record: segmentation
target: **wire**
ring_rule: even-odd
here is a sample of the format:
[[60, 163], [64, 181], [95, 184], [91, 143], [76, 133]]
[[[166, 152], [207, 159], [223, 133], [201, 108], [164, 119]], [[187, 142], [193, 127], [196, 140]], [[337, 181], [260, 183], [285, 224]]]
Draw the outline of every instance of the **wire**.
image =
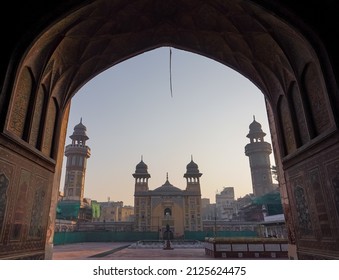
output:
[[173, 99], [173, 95], [172, 80], [172, 51], [170, 47], [169, 51], [170, 50], [169, 64], [170, 80], [170, 90], [171, 96]]

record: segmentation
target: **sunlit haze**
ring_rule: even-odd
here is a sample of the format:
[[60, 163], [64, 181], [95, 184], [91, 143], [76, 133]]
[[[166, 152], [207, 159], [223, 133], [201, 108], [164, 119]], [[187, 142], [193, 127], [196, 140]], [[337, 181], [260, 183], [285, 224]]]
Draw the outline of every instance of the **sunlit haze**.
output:
[[[200, 179], [202, 198], [210, 198], [211, 202], [215, 202], [215, 195], [225, 187], [234, 187], [236, 199], [252, 192], [252, 185], [248, 157], [244, 154], [244, 149], [249, 140], [246, 136], [254, 115], [266, 134], [265, 141], [271, 142], [263, 93], [246, 78], [223, 64], [199, 55], [172, 48], [172, 83], [173, 91], [171, 96], [170, 85], [169, 48], [165, 47], [144, 53], [121, 63], [105, 71], [86, 84], [73, 98], [67, 132], [66, 145], [71, 142], [69, 137], [73, 132], [73, 127], [81, 121], [87, 127], [88, 145], [91, 149], [91, 156], [88, 160], [85, 181], [85, 197], [101, 202], [106, 201], [109, 197], [111, 201], [123, 201], [125, 205], [134, 205], [134, 179], [132, 175], [141, 159], [148, 165], [148, 171], [151, 176], [148, 189], [152, 190], [164, 184], [167, 172], [171, 184], [181, 189], [186, 188], [186, 181], [183, 176], [192, 157], [203, 175]], [[64, 182], [66, 157], [64, 163], [60, 189], [64, 190]], [[271, 154], [271, 165], [275, 164]]]

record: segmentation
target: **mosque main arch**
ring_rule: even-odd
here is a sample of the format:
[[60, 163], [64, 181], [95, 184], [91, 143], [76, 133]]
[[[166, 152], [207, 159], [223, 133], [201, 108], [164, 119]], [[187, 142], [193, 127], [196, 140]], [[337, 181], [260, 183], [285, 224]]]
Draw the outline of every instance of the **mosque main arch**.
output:
[[203, 1], [182, 0], [172, 1], [147, 0], [137, 1], [121, 1], [99, 0], [94, 1], [59, 1], [46, 7], [43, 17], [36, 11], [19, 20], [13, 31], [14, 39], [7, 42], [1, 55], [0, 142], [0, 258], [27, 259], [49, 259], [51, 253], [57, 194], [59, 187], [68, 116], [72, 97], [87, 82], [103, 71], [129, 58], [161, 46], [171, 46], [206, 56], [234, 69], [252, 81], [265, 96], [274, 152], [277, 161], [282, 198], [289, 232], [290, 258], [307, 259], [339, 259], [339, 172], [338, 89], [335, 72], [338, 66], [325, 37], [319, 36], [321, 29], [315, 30], [295, 14], [299, 9], [288, 1], [273, 5], [265, 1], [227, 0]]

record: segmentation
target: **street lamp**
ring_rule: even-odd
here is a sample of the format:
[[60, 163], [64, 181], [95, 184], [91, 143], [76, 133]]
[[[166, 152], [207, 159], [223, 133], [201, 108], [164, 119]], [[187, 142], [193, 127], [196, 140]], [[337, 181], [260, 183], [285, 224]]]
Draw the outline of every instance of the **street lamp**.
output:
[[216, 190], [215, 202], [214, 213], [214, 237], [216, 237], [217, 225], [217, 221], [216, 223], [217, 217], [217, 204], [219, 200], [218, 201], [218, 196], [220, 196], [220, 194], [218, 194], [218, 190]]

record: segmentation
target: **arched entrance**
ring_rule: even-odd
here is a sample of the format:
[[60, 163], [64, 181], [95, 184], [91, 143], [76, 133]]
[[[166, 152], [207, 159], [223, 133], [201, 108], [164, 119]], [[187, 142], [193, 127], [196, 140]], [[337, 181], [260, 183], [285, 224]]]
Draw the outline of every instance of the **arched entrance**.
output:
[[339, 258], [339, 148], [336, 109], [336, 85], [325, 54], [319, 52], [319, 43], [316, 37], [311, 41], [299, 30], [273, 13], [252, 2], [243, 0], [231, 1], [159, 1], [155, 0], [127, 1], [98, 0], [69, 8], [62, 4], [48, 21], [44, 16], [36, 27], [40, 32], [31, 31], [31, 37], [22, 39], [23, 43], [18, 45], [4, 77], [0, 102], [1, 110], [0, 159], [0, 237], [1, 245], [0, 258], [50, 258], [57, 193], [59, 187], [64, 143], [71, 98], [81, 86], [101, 72], [126, 59], [160, 46], [171, 46], [200, 54], [220, 62], [234, 69], [251, 80], [265, 95], [274, 151], [278, 167], [283, 203], [288, 225], [291, 257], [303, 259]]

